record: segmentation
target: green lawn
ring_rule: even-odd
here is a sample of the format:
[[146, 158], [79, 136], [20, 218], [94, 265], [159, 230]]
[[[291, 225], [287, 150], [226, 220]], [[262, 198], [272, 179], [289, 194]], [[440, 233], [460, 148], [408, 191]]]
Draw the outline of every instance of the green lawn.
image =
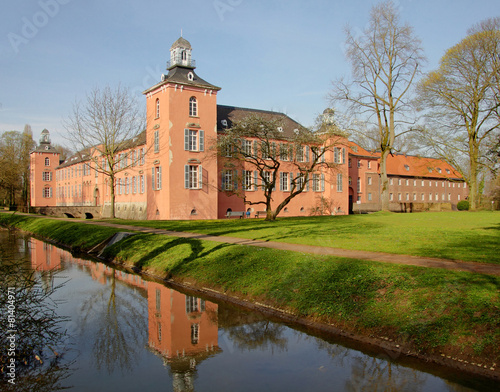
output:
[[135, 221], [113, 220], [116, 222], [172, 230], [264, 240], [349, 249], [386, 252], [391, 253], [500, 264], [500, 212], [481, 211], [479, 212], [447, 212], [406, 214], [380, 213], [361, 215], [294, 218], [280, 218], [274, 222], [267, 222], [261, 219], [194, 221]]

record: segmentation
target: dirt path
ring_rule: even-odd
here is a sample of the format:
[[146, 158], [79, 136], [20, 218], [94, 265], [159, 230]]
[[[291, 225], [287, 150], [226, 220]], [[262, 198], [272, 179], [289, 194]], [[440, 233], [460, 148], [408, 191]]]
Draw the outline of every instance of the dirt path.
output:
[[412, 265], [424, 267], [440, 268], [458, 271], [465, 271], [500, 276], [500, 265], [492, 264], [468, 262], [457, 260], [447, 260], [443, 259], [375, 252], [352, 250], [315, 246], [255, 240], [224, 236], [218, 236], [195, 233], [170, 231], [145, 227], [133, 226], [103, 222], [81, 221], [82, 223], [114, 227], [129, 231], [135, 231], [165, 235], [184, 238], [190, 238], [217, 242], [286, 250], [307, 253], [368, 260], [390, 263]]

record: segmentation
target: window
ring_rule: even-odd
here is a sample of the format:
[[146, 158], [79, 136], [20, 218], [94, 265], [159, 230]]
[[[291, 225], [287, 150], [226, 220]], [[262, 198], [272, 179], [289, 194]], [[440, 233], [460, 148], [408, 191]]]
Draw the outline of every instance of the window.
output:
[[233, 189], [233, 170], [224, 170], [222, 173], [222, 190], [225, 191], [232, 191]]
[[358, 177], [357, 182], [357, 192], [360, 193], [361, 191], [361, 181], [360, 177]]
[[405, 181], [406, 186], [409, 186], [409, 179], [406, 179], [406, 183]]
[[402, 184], [401, 179], [398, 179], [398, 185], [401, 185]]
[[160, 103], [159, 99], [156, 99], [156, 118], [159, 118], [160, 116]]
[[367, 177], [367, 185], [372, 185], [372, 177], [368, 176], [370, 177]]
[[42, 173], [43, 179], [43, 181], [52, 181], [52, 173], [50, 172], [44, 172]]
[[263, 141], [262, 143], [261, 141], [261, 149], [262, 159], [268, 159], [270, 158], [269, 145], [269, 144]]
[[337, 173], [337, 192], [342, 192], [343, 190], [343, 178], [342, 173]]
[[360, 168], [361, 168], [361, 162], [359, 159], [357, 162], [357, 167]]
[[152, 168], [152, 189], [155, 190], [160, 190], [162, 185], [162, 176], [161, 174], [162, 168], [161, 166], [157, 166]]
[[280, 160], [284, 161], [288, 161], [288, 153], [289, 149], [287, 145], [283, 143], [280, 143]]
[[251, 156], [252, 154], [252, 142], [248, 140], [243, 140], [242, 143], [242, 151], [245, 156]]
[[417, 181], [415, 180], [413, 180], [413, 185], [414, 187], [417, 186]]
[[349, 186], [353, 185], [352, 184], [352, 178], [350, 175], [348, 179]]
[[262, 190], [265, 190], [266, 186], [269, 186], [272, 182], [271, 172], [269, 171], [264, 171], [262, 181], [263, 179]]
[[413, 193], [413, 201], [417, 201], [417, 197], [416, 193]]
[[194, 117], [198, 116], [197, 115], [197, 101], [195, 97], [191, 97], [189, 101], [189, 116]]
[[135, 194], [137, 193], [137, 178], [138, 177], [134, 176], [132, 178], [132, 193]]
[[392, 185], [393, 185], [393, 178], [390, 178], [389, 180], [389, 184]]
[[302, 146], [298, 146], [296, 150], [296, 161], [299, 162], [303, 162], [304, 158], [304, 147]]
[[335, 147], [334, 150], [334, 163], [340, 163], [340, 149], [339, 147]]
[[50, 166], [50, 160], [47, 156], [45, 159], [45, 166]]
[[389, 196], [389, 200], [392, 201], [393, 201], [393, 193], [390, 193]]
[[372, 193], [368, 193], [368, 201], [372, 201]]
[[352, 161], [350, 157], [348, 160], [348, 167], [350, 168], [352, 164]]
[[402, 199], [402, 197], [401, 193], [398, 193], [398, 201], [401, 201]]
[[243, 170], [243, 189], [246, 190], [251, 190], [252, 188], [252, 171]]
[[432, 193], [429, 193], [429, 201], [432, 201]]
[[186, 294], [186, 301], [185, 299], [186, 309], [186, 313], [198, 312], [199, 311], [198, 306], [198, 298], [191, 296], [187, 296]]
[[[154, 133], [154, 152], [157, 153], [158, 153], [160, 149], [159, 136], [159, 130], [155, 130]], [[121, 153], [120, 155], [122, 155]]]
[[50, 187], [45, 187], [43, 190], [43, 198], [51, 198], [52, 196], [52, 188]]
[[406, 201], [409, 201], [410, 200], [409, 193], [406, 193]]
[[319, 192], [321, 188], [320, 187], [320, 175], [315, 173], [314, 175], [313, 173], [312, 183], [313, 187], [313, 191], [318, 192]]
[[202, 165], [185, 165], [185, 189], [202, 189]]
[[139, 160], [140, 165], [144, 165], [145, 161], [145, 149], [143, 148], [141, 148], [140, 153], [140, 162]]
[[405, 164], [404, 167], [406, 171], [409, 171], [410, 169], [409, 165]]
[[280, 191], [288, 192], [289, 190], [289, 173], [284, 172], [280, 172]]
[[425, 195], [423, 192], [421, 195], [421, 201], [425, 201]]
[[145, 179], [144, 175], [141, 175], [140, 178], [140, 193], [144, 193], [145, 191]]
[[191, 342], [193, 345], [198, 344], [199, 340], [199, 324], [192, 324], [191, 327]]
[[425, 184], [423, 179], [421, 182], [421, 186], [424, 186]]
[[368, 161], [367, 164], [367, 168], [370, 169], [371, 169], [371, 161]]
[[197, 130], [185, 129], [184, 140], [184, 151], [204, 151], [204, 130]]
[[300, 189], [304, 186], [304, 174], [298, 173], [297, 172], [296, 182], [297, 188]]

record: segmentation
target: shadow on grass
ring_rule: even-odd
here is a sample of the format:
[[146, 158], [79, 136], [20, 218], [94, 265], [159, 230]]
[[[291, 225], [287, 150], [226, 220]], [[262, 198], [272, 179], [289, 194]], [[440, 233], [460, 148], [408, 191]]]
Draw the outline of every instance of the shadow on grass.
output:
[[[166, 273], [168, 277], [180, 272], [190, 263], [200, 258], [206, 257], [210, 254], [226, 247], [231, 246], [230, 244], [218, 244], [214, 246], [206, 245], [211, 243], [206, 243], [202, 240], [190, 238], [176, 238], [163, 236], [159, 236], [154, 234], [139, 234], [124, 239], [106, 249], [103, 253], [105, 257], [118, 257], [121, 259], [133, 260], [134, 267], [141, 270], [147, 267], [158, 269]], [[121, 251], [122, 248], [127, 249], [126, 253]], [[136, 255], [140, 255], [138, 259], [134, 259]], [[164, 254], [164, 259], [160, 256]]]

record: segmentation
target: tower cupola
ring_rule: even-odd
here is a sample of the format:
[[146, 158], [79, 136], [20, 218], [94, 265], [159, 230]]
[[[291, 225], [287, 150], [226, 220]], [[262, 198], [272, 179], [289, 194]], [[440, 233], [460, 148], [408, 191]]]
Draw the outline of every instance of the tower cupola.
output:
[[195, 67], [195, 62], [192, 58], [191, 54], [192, 50], [191, 44], [187, 40], [181, 37], [176, 41], [174, 42], [170, 49], [170, 60], [167, 64], [167, 69], [169, 70], [177, 66], [179, 66], [194, 69]]
[[44, 129], [41, 133], [41, 135], [39, 141], [40, 144], [51, 144], [50, 135], [49, 131], [46, 129]]

